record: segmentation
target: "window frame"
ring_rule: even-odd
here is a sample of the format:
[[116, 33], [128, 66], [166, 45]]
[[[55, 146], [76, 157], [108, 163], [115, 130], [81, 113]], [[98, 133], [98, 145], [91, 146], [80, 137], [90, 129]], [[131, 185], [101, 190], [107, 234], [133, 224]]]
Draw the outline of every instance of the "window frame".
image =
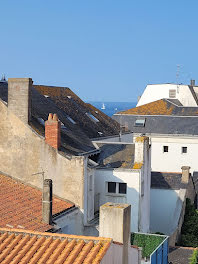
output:
[[[111, 196], [126, 196], [127, 194], [127, 183], [123, 182], [118, 182], [106, 181], [106, 195]], [[108, 185], [109, 183], [113, 183], [117, 184], [115, 186], [115, 192], [109, 192], [108, 189]], [[126, 186], [126, 193], [122, 193], [118, 192], [120, 191], [120, 184], [125, 184]]]

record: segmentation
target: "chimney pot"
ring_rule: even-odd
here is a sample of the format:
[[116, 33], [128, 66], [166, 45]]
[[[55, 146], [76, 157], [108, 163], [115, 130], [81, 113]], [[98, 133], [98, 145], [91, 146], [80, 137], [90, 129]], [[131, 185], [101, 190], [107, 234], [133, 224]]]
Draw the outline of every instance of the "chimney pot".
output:
[[53, 114], [51, 113], [49, 113], [48, 120], [52, 120], [53, 118]]
[[58, 117], [57, 114], [54, 114], [53, 117], [53, 121], [58, 121]]
[[43, 183], [43, 191], [42, 208], [42, 214], [43, 222], [47, 223], [48, 224], [52, 224], [52, 180], [50, 179], [45, 179]]
[[191, 78], [190, 84], [191, 86], [195, 86], [195, 80], [192, 80]]

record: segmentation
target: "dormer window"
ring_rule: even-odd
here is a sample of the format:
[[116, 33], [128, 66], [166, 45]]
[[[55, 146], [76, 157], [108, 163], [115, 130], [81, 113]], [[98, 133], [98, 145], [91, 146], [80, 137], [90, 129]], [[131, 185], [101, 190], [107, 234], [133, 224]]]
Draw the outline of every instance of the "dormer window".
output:
[[144, 127], [145, 125], [145, 120], [146, 122], [145, 118], [143, 119], [137, 119], [135, 122], [135, 126], [140, 127]]

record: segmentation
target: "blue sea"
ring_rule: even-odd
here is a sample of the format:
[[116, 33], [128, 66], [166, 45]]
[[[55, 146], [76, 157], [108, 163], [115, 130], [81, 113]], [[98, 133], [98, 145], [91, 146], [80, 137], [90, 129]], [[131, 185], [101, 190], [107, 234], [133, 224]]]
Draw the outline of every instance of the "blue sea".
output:
[[[105, 113], [107, 115], [111, 117], [111, 116], [117, 112], [125, 110], [132, 108], [134, 108], [136, 106], [137, 102], [101, 102], [89, 101], [88, 103], [92, 104], [94, 106]], [[104, 108], [106, 109], [101, 109]]]

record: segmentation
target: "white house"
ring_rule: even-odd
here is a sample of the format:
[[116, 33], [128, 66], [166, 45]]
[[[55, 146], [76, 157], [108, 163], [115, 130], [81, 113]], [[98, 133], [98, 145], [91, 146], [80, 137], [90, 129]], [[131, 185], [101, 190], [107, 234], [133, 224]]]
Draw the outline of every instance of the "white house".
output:
[[198, 171], [198, 164], [196, 160], [198, 149], [198, 107], [184, 107], [178, 100], [168, 99], [162, 99], [144, 105], [115, 114], [114, 117], [117, 121], [121, 120], [123, 126], [126, 122], [130, 130], [133, 131], [134, 137], [144, 134], [150, 138], [151, 150], [151, 170], [153, 171], [180, 172], [181, 168], [184, 164], [191, 167], [192, 172]]
[[170, 236], [169, 241], [170, 244], [173, 245], [178, 241], [184, 219], [185, 210], [186, 198], [189, 198], [193, 204], [196, 195], [194, 186], [192, 178], [190, 174], [190, 167], [186, 166], [182, 166], [182, 173], [172, 173], [156, 172], [152, 172], [151, 181], [151, 202], [150, 225], [150, 231], [154, 233], [156, 232], [160, 232]]
[[136, 232], [140, 231], [145, 232], [149, 232], [150, 206], [150, 179], [151, 175], [150, 168], [150, 151], [148, 137], [137, 137], [135, 143], [111, 142], [97, 142], [98, 147], [100, 147], [101, 152], [97, 161], [99, 165], [95, 171], [95, 211], [99, 210], [99, 207], [107, 202], [122, 203], [127, 203], [132, 205], [131, 214], [131, 231]]
[[198, 104], [198, 86], [195, 86], [195, 81], [193, 80], [192, 79], [190, 85], [176, 84], [171, 83], [163, 84], [151, 84], [147, 85], [144, 91], [137, 104], [137, 107], [157, 100], [165, 98], [174, 99], [178, 99], [184, 107], [185, 106], [197, 106]]

